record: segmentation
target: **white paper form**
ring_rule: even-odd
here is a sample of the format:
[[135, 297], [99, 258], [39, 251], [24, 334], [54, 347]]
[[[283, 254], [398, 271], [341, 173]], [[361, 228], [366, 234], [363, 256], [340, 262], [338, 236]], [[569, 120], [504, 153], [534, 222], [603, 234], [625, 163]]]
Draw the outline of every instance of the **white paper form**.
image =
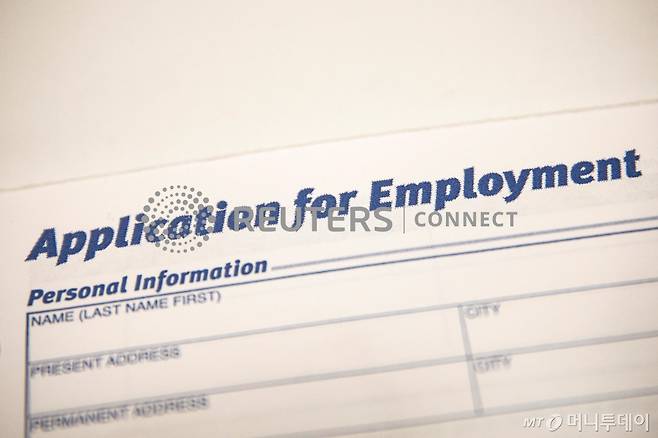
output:
[[[650, 436], [658, 429], [658, 264], [658, 104], [539, 117], [366, 138], [2, 193], [4, 242], [0, 364], [2, 437], [95, 437], [432, 436], [527, 436], [555, 429], [562, 435], [584, 436], [608, 428], [612, 433]], [[213, 206], [213, 213], [277, 202], [288, 208], [299, 198], [310, 204], [351, 192], [349, 205], [370, 208], [392, 203], [392, 229], [385, 231], [330, 232], [323, 218], [314, 232], [307, 220], [298, 232], [231, 230], [189, 237], [182, 246], [175, 239], [149, 244], [136, 216], [176, 200]], [[487, 212], [514, 215], [514, 226], [419, 226], [414, 220], [434, 212]], [[553, 180], [538, 170], [549, 166]], [[409, 184], [418, 189], [415, 206]], [[206, 224], [214, 231], [219, 215]]]

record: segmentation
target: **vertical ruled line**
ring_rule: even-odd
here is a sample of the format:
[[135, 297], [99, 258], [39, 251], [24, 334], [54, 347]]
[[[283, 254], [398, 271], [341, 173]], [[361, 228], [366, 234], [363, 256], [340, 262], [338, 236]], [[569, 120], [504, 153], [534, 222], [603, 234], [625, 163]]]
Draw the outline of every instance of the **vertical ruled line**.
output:
[[29, 348], [30, 350], [29, 333], [29, 322], [30, 316], [28, 313], [26, 316], [25, 335], [25, 362], [24, 403], [24, 434], [25, 438], [29, 438], [30, 434], [29, 429], [30, 395], [29, 369], [30, 359]]
[[466, 361], [467, 369], [473, 404], [473, 410], [476, 415], [483, 415], [483, 410], [480, 391], [478, 382], [474, 367], [472, 351], [469, 337], [466, 323], [464, 315], [463, 306], [458, 307], [460, 327]]

